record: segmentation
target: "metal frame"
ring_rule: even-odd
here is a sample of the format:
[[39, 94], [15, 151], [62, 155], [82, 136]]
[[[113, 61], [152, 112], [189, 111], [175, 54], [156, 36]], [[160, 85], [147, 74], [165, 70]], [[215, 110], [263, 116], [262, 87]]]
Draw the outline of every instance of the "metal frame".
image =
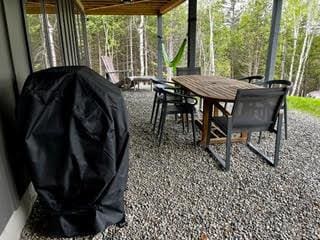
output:
[[195, 68], [196, 64], [196, 38], [197, 18], [197, 0], [189, 0], [188, 7], [188, 59], [187, 57], [188, 61], [187, 64], [188, 68]]
[[275, 66], [276, 62], [276, 57], [278, 41], [278, 37], [280, 28], [281, 16], [282, 10], [283, 0], [273, 0], [273, 6], [272, 19], [270, 32], [269, 43], [268, 54], [265, 73], [265, 81], [267, 81], [271, 79], [273, 79]]
[[157, 65], [157, 75], [158, 79], [162, 79], [163, 77], [163, 64], [162, 47], [162, 42], [163, 30], [163, 26], [162, 15], [158, 15], [157, 18]]
[[[280, 112], [278, 117], [277, 124], [277, 130], [274, 130], [274, 133], [276, 133], [276, 137], [274, 155], [273, 159], [267, 156], [260, 150], [254, 145], [252, 144], [251, 139], [251, 131], [248, 135], [247, 146], [250, 150], [258, 155], [263, 158], [266, 162], [275, 167], [278, 165], [279, 159], [279, 154], [281, 142], [281, 134], [283, 117], [283, 113], [281, 112]], [[208, 149], [209, 153], [213, 155], [213, 157], [217, 159], [219, 163], [223, 168], [223, 169], [227, 171], [230, 169], [231, 161], [231, 150], [232, 144], [231, 140], [232, 136], [232, 117], [228, 115], [227, 126], [226, 147], [226, 149], [225, 158], [224, 158], [213, 150], [212, 146], [210, 145], [207, 146], [207, 151]]]
[[73, 2], [70, 0], [57, 0], [57, 9], [59, 25], [59, 29], [64, 58], [64, 64], [68, 66], [69, 65], [78, 65], [79, 63], [78, 47], [77, 44], [76, 29], [74, 15]]

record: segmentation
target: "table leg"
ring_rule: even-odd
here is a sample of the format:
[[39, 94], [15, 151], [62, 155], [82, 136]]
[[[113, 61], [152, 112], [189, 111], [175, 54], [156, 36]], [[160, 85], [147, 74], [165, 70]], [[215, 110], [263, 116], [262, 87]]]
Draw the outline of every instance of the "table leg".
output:
[[204, 98], [203, 105], [203, 125], [201, 134], [201, 138], [200, 145], [204, 146], [208, 146], [210, 142], [210, 129], [211, 125], [210, 120], [212, 112], [212, 103], [206, 98]]

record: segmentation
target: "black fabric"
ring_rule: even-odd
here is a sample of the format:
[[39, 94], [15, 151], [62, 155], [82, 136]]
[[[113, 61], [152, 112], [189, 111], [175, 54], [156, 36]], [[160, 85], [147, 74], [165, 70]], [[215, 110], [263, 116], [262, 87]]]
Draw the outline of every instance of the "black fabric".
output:
[[123, 197], [127, 182], [128, 166], [128, 142], [129, 138], [126, 108], [120, 90], [115, 86], [87, 67], [58, 67], [37, 72], [30, 75], [26, 81], [20, 97], [17, 112], [18, 125], [24, 156], [22, 160], [28, 162], [31, 178], [41, 204], [46, 211], [46, 215], [41, 221], [43, 233], [52, 236], [75, 236], [92, 234], [102, 231], [108, 226], [123, 222], [125, 218]]

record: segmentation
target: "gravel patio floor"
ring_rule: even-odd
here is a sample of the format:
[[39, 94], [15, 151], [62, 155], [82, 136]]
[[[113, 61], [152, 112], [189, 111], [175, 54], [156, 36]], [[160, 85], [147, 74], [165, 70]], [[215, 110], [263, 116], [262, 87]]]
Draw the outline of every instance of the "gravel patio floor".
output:
[[[320, 119], [296, 112], [289, 111], [289, 139], [282, 142], [280, 161], [278, 168], [273, 168], [241, 144], [233, 144], [232, 153], [232, 166], [229, 172], [221, 171], [216, 162], [200, 147], [193, 148], [191, 133], [183, 134], [180, 126], [169, 120], [167, 123], [163, 146], [158, 148], [149, 123], [153, 94], [149, 91], [142, 90], [124, 92], [129, 113], [131, 138], [128, 189], [125, 196], [128, 226], [121, 229], [114, 227], [108, 228], [105, 233], [90, 237], [75, 239], [175, 239], [199, 239], [201, 233], [205, 232], [210, 240], [215, 239], [320, 239]], [[32, 229], [32, 222], [36, 216], [35, 210], [21, 236], [21, 240], [36, 239], [50, 239], [38, 236]], [[274, 137], [266, 134], [261, 144], [261, 148], [268, 148], [273, 151]], [[223, 146], [219, 146], [219, 150], [223, 151]]]

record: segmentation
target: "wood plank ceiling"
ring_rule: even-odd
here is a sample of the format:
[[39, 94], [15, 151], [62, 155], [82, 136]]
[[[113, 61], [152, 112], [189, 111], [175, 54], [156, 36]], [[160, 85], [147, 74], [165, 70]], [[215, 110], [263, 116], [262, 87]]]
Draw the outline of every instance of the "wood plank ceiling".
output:
[[[155, 15], [164, 14], [184, 2], [186, 0], [74, 0], [84, 11], [86, 15]], [[26, 11], [31, 14], [40, 12], [40, 5], [39, 0], [28, 0], [26, 4]], [[50, 0], [46, 0], [46, 10], [48, 13], [52, 13], [56, 12], [54, 1]]]

